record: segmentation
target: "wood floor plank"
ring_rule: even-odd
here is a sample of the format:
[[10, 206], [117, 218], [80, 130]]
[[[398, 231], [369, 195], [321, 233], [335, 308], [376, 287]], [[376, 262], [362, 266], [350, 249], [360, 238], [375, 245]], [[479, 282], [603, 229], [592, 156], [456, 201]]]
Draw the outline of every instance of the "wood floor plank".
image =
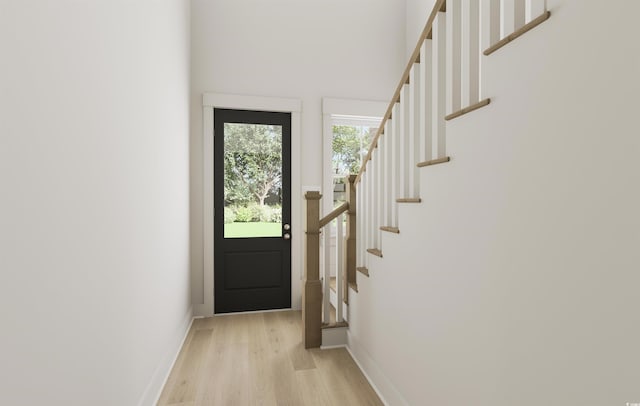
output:
[[255, 314], [249, 326], [249, 338], [248, 347], [251, 364], [248, 378], [249, 382], [249, 404], [264, 406], [277, 405], [275, 389], [272, 383], [271, 370], [271, 364], [273, 357], [273, 353], [269, 344], [263, 314]]
[[220, 346], [212, 340], [207, 356], [207, 362], [200, 380], [196, 401], [196, 405], [249, 405], [249, 352], [247, 343], [233, 343]]
[[206, 324], [214, 328], [208, 348], [203, 355], [204, 361], [196, 399], [196, 405], [217, 405], [236, 404], [241, 405], [248, 404], [249, 384], [248, 378], [249, 362], [248, 337], [248, 324], [245, 317], [225, 316], [215, 316]]
[[183, 365], [188, 352], [189, 352], [190, 344], [196, 331], [194, 327], [195, 321], [188, 333], [186, 337], [182, 347], [174, 364], [173, 369], [168, 378], [166, 382], [158, 402], [158, 405], [167, 404], [169, 400], [169, 396], [171, 395], [171, 390], [177, 383], [180, 377], [179, 371], [181, 371]]
[[337, 363], [342, 374], [343, 380], [352, 390], [358, 397], [361, 403], [367, 405], [383, 405], [379, 398], [367, 380], [364, 376], [355, 362], [344, 348], [339, 348], [336, 352]]
[[197, 386], [200, 375], [200, 368], [202, 363], [202, 359], [201, 355], [207, 347], [211, 338], [212, 330], [196, 330], [187, 350], [184, 361], [180, 369], [180, 377], [174, 386], [167, 402], [170, 404], [193, 401], [195, 400]]
[[158, 406], [232, 406], [255, 405], [265, 406], [348, 405], [378, 405], [382, 404], [352, 359], [344, 349], [330, 350], [305, 350], [302, 346], [302, 324], [300, 311], [275, 312], [220, 316], [195, 321], [189, 333], [160, 399]]
[[321, 372], [317, 369], [299, 370], [295, 372], [296, 384], [300, 389], [303, 405], [324, 406], [331, 406], [335, 405], [330, 392], [322, 378]]
[[[332, 397], [335, 404], [362, 405], [383, 405], [366, 379], [359, 370], [357, 366], [348, 353], [343, 347], [338, 349], [324, 350], [314, 349], [312, 352], [317, 365], [322, 374], [325, 385], [330, 388]], [[357, 376], [353, 377], [354, 372], [352, 365], [357, 369]]]
[[289, 354], [288, 333], [282, 330], [286, 324], [282, 323], [281, 315], [277, 312], [272, 312], [268, 313], [264, 313], [264, 317], [268, 341], [272, 352], [271, 371], [272, 381], [276, 398], [277, 405], [300, 405], [304, 404], [298, 387], [295, 383], [293, 363], [291, 361]]
[[316, 367], [312, 354], [305, 349], [301, 339], [302, 335], [302, 327], [300, 322], [301, 318], [301, 312], [292, 311], [288, 312], [282, 312], [278, 313], [281, 324], [279, 326], [284, 334], [286, 344], [288, 349], [288, 353], [294, 370], [298, 371], [300, 370], [315, 369]]

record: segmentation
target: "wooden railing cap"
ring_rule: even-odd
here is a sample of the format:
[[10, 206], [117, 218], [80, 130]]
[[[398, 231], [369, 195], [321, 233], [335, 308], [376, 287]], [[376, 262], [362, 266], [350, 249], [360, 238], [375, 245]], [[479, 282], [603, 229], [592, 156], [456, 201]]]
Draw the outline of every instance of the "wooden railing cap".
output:
[[405, 85], [410, 74], [411, 69], [419, 58], [421, 46], [423, 41], [428, 38], [431, 32], [433, 23], [439, 12], [446, 12], [446, 0], [436, 0], [431, 13], [420, 36], [399, 83], [388, 107], [385, 113], [366, 156], [363, 159], [359, 173], [354, 183], [358, 183], [366, 169], [366, 164], [370, 159], [379, 139], [383, 133], [383, 129], [386, 122], [391, 119], [393, 107], [400, 100], [400, 92]]
[[307, 191], [305, 194], [305, 199], [308, 200], [320, 200], [322, 196], [319, 191]]
[[319, 221], [319, 227], [321, 228], [327, 225], [328, 224], [340, 215], [349, 209], [349, 202], [345, 202], [340, 205], [340, 206], [336, 208], [326, 216]]

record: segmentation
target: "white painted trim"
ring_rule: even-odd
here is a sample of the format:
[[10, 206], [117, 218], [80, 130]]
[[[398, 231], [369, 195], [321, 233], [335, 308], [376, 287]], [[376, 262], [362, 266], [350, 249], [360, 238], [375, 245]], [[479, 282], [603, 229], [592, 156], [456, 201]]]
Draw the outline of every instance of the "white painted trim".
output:
[[289, 308], [283, 308], [281, 309], [274, 309], [264, 310], [250, 311], [240, 312], [220, 313], [216, 314], [212, 317], [220, 317], [236, 315], [243, 314], [243, 315], [250, 314], [271, 313], [276, 312], [291, 311], [295, 309]]
[[345, 348], [348, 352], [348, 349], [346, 344], [342, 344], [338, 345], [334, 345], [326, 346], [321, 345], [320, 348], [320, 350], [329, 350], [341, 348]]
[[389, 102], [346, 99], [340, 99], [324, 97], [322, 100], [322, 113], [332, 115], [340, 115], [366, 117], [383, 117], [384, 114]]
[[302, 101], [298, 99], [294, 99], [254, 96], [223, 94], [205, 93], [203, 96], [203, 106], [207, 107], [218, 108], [239, 109], [265, 111], [288, 112], [302, 112]]
[[214, 290], [214, 237], [213, 233], [214, 215], [214, 201], [213, 197], [214, 191], [213, 185], [214, 173], [213, 153], [214, 145], [214, 136], [213, 138], [214, 127], [213, 118], [214, 110], [214, 106], [203, 106], [203, 113], [203, 218], [203, 282], [202, 287], [204, 304], [194, 306], [195, 314], [201, 316], [213, 316], [214, 300], [213, 294]]
[[363, 126], [374, 127], [379, 125], [381, 121], [381, 118], [377, 117], [346, 116], [334, 115], [330, 115], [332, 118], [332, 125], [357, 126]]
[[386, 405], [396, 405], [409, 406], [409, 404], [386, 376], [367, 352], [359, 343], [350, 331], [347, 331], [347, 350], [361, 371], [383, 403]]
[[176, 348], [173, 344], [156, 369], [137, 406], [149, 406], [156, 405], [159, 399], [178, 358], [180, 352], [183, 347], [194, 320], [192, 307], [190, 307], [176, 335], [175, 341], [180, 344]]
[[302, 303], [303, 255], [303, 230], [301, 176], [301, 120], [302, 104], [301, 100], [282, 98], [205, 93], [203, 97], [203, 183], [203, 293], [204, 303], [194, 304], [194, 313], [199, 316], [214, 316], [214, 272], [213, 201], [213, 112], [214, 108], [219, 108], [283, 112], [291, 113], [291, 228], [292, 235], [291, 244], [291, 309], [300, 311]]

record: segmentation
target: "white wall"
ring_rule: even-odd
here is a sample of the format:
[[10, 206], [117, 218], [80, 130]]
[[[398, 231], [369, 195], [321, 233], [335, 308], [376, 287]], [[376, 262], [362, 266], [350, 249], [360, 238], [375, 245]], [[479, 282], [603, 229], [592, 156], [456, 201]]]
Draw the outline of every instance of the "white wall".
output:
[[189, 3], [181, 0], [98, 0], [89, 2], [73, 0], [0, 0], [0, 326], [0, 403], [22, 405], [121, 405], [152, 404], [190, 317], [189, 268], [189, 142]]
[[301, 178], [303, 186], [320, 186], [322, 179], [322, 129], [321, 98], [325, 96], [366, 100], [386, 100], [391, 96], [404, 65], [404, 4], [393, 0], [321, 0], [276, 0], [267, 2], [255, 0], [192, 0], [192, 52], [191, 177], [191, 224], [193, 292], [194, 304], [203, 303], [204, 289], [213, 289], [203, 285], [202, 204], [202, 120], [201, 97], [204, 92], [282, 97], [298, 99], [303, 101], [302, 124]]
[[552, 19], [489, 57], [484, 57], [487, 88], [492, 104], [448, 124], [447, 145], [451, 163], [422, 169], [422, 205], [404, 205], [400, 212], [400, 235], [384, 234], [382, 244], [384, 259], [373, 258], [369, 278], [358, 276], [359, 293], [351, 296], [350, 332], [353, 348], [392, 404], [505, 406], [620, 405], [640, 401], [640, 315], [637, 296], [640, 283], [640, 191], [640, 144], [636, 97], [640, 92], [640, 49], [634, 29], [640, 5], [630, 1], [603, 11], [601, 1], [548, 0]]
[[435, 0], [406, 0], [406, 26], [405, 31], [406, 39], [405, 60], [405, 64], [412, 53], [417, 43], [419, 37], [422, 32], [435, 4]]

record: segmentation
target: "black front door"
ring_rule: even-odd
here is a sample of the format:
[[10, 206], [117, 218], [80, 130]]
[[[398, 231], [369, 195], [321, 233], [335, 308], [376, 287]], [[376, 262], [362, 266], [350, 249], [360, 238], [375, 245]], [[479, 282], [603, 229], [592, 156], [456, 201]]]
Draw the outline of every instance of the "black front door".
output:
[[290, 163], [291, 117], [288, 113], [214, 109], [214, 282], [215, 313], [287, 308], [291, 306]]

